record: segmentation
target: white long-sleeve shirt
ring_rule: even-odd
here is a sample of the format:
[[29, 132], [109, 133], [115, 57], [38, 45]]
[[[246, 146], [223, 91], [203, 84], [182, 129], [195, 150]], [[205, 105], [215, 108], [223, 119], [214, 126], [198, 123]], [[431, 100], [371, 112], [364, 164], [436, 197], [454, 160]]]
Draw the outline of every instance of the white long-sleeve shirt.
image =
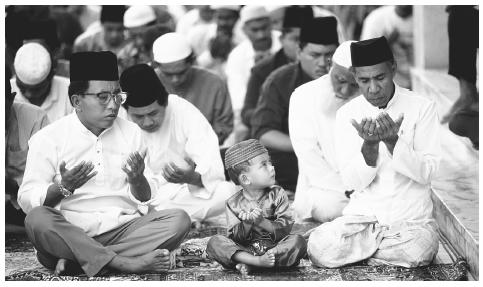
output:
[[[350, 202], [343, 211], [343, 215], [375, 215], [381, 224], [390, 224], [400, 220], [414, 220], [432, 218], [432, 202], [430, 196], [430, 182], [438, 167], [440, 158], [440, 147], [439, 124], [435, 108], [435, 103], [412, 92], [396, 85], [395, 93], [385, 109], [380, 109], [372, 105], [361, 95], [351, 101], [338, 110], [336, 122], [336, 152], [339, 169], [344, 183], [348, 188], [356, 190], [351, 196]], [[391, 155], [384, 143], [380, 142], [379, 151], [376, 167], [371, 167], [366, 164], [361, 151], [361, 147], [363, 142], [350, 122], [351, 118], [359, 122], [364, 117], [370, 117], [374, 118], [382, 111], [387, 112], [394, 120], [403, 112], [404, 118], [398, 134], [399, 138]]]
[[[68, 96], [69, 79], [64, 77], [58, 76], [54, 76], [52, 79], [51, 88], [49, 93], [42, 104], [40, 106], [41, 109], [47, 113], [48, 118], [51, 123], [62, 117], [63, 117], [71, 113], [73, 109]], [[15, 102], [26, 103], [30, 103], [30, 101], [22, 94], [17, 86], [15, 77], [11, 81], [12, 90], [18, 94], [15, 97]]]
[[[125, 163], [130, 153], [137, 151], [141, 153], [147, 151], [139, 127], [131, 122], [118, 118], [114, 121], [113, 126], [105, 130], [97, 137], [82, 124], [74, 112], [45, 127], [34, 135], [29, 142], [29, 149], [23, 182], [18, 192], [18, 203], [26, 214], [35, 207], [43, 205], [50, 185], [61, 180], [59, 168], [62, 161], [66, 161], [66, 169], [71, 169], [83, 161], [91, 161], [95, 166], [96, 175], [81, 187], [75, 190], [73, 195], [62, 200], [55, 206], [69, 222], [81, 228], [91, 237], [113, 229], [141, 215], [141, 209], [147, 211], [147, 205], [149, 201], [143, 203], [134, 198], [130, 190], [126, 174], [121, 168]], [[151, 190], [151, 197], [157, 188], [157, 183], [150, 173], [149, 168], [145, 168], [144, 174], [148, 180]]]
[[[151, 204], [158, 205], [163, 203], [163, 201], [173, 199], [180, 191], [189, 189], [190, 193], [197, 198], [209, 199], [216, 190], [220, 182], [224, 182], [224, 169], [219, 149], [218, 139], [210, 124], [197, 108], [189, 102], [171, 93], [168, 97], [168, 104], [166, 108], [163, 124], [157, 131], [150, 133], [142, 131], [142, 134], [147, 145], [150, 156], [148, 165], [155, 175], [159, 182], [158, 191], [155, 199]], [[167, 182], [162, 174], [162, 170], [165, 164], [169, 162], [173, 154], [179, 157], [189, 156], [196, 164], [195, 171], [200, 174], [204, 188], [186, 184], [176, 184]]]
[[329, 73], [315, 80], [309, 82], [297, 88], [291, 95], [289, 109], [289, 132], [291, 141], [298, 160], [299, 173], [294, 203], [294, 208], [298, 216], [306, 218], [311, 216], [311, 208], [314, 203], [312, 199], [312, 192], [323, 191], [335, 191], [343, 194], [346, 190], [338, 170], [336, 161], [334, 140], [336, 111], [348, 101], [335, 97]]

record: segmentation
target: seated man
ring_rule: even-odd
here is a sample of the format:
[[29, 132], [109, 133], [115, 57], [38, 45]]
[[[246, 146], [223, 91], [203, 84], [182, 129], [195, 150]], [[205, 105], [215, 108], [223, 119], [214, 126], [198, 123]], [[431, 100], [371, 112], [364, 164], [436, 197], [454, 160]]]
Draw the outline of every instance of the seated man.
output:
[[66, 94], [68, 93], [69, 81], [67, 78], [55, 75], [55, 61], [53, 61], [52, 55], [44, 44], [33, 42], [27, 42], [17, 51], [14, 62], [14, 66], [16, 77], [10, 80], [13, 89], [17, 94], [14, 102], [29, 103], [39, 107], [47, 114], [50, 122], [53, 122], [62, 117], [72, 112], [72, 107]]
[[17, 195], [18, 189], [22, 182], [28, 150], [28, 140], [38, 131], [49, 124], [47, 116], [39, 107], [26, 103], [14, 103], [15, 93], [11, 93], [10, 76], [10, 70], [6, 67], [5, 80], [5, 147], [5, 197], [6, 201], [5, 210], [5, 222], [21, 226], [24, 224], [25, 214], [20, 208], [17, 203]]
[[129, 94], [125, 106], [129, 118], [141, 128], [141, 134], [147, 144], [150, 159], [147, 163], [148, 167], [154, 172], [160, 184], [156, 196], [156, 200], [152, 203], [157, 211], [169, 208], [180, 208], [186, 211], [197, 225], [206, 219], [221, 214], [224, 210], [224, 202], [236, 191], [234, 184], [224, 181], [223, 165], [220, 155], [217, 137], [208, 122], [196, 107], [187, 101], [173, 94], [168, 94], [153, 69], [146, 64], [138, 64], [127, 69], [121, 76], [120, 82], [122, 89]]
[[153, 45], [153, 54], [157, 73], [161, 81], [170, 94], [175, 94], [192, 103], [205, 117], [211, 125], [218, 138], [218, 143], [221, 145], [233, 130], [233, 111], [231, 101], [225, 81], [219, 76], [207, 70], [193, 66], [195, 58], [191, 48], [183, 35], [176, 33], [167, 33], [158, 38]]
[[259, 101], [251, 119], [251, 131], [254, 138], [259, 139], [261, 143], [267, 147], [273, 160], [276, 171], [278, 184], [290, 191], [295, 191], [298, 173], [297, 160], [289, 137], [288, 122], [289, 102], [292, 92], [299, 86], [327, 74], [330, 67], [330, 60], [338, 45], [337, 22], [334, 17], [319, 17], [311, 19], [304, 23], [301, 30], [299, 48], [297, 52], [298, 61], [281, 67], [270, 74], [263, 86]]
[[342, 211], [348, 201], [344, 192], [348, 190], [345, 188], [336, 163], [334, 138], [335, 132], [335, 120], [337, 110], [359, 93], [358, 85], [349, 70], [351, 64], [350, 45], [352, 41], [346, 41], [339, 46], [332, 57], [332, 66], [328, 74], [297, 88], [293, 93], [290, 99], [289, 112], [289, 126], [290, 138], [298, 160], [299, 174], [294, 202], [294, 210], [298, 220], [311, 219], [321, 222], [330, 221], [342, 215]]
[[154, 212], [144, 215], [157, 186], [156, 180], [152, 176], [149, 168], [145, 168], [144, 157], [149, 160], [140, 130], [135, 124], [117, 117], [118, 111], [126, 96], [120, 92], [116, 56], [111, 52], [81, 52], [71, 56], [69, 96], [75, 112], [49, 125], [35, 134], [30, 140], [24, 179], [18, 193], [18, 203], [27, 214], [25, 221], [26, 233], [37, 251], [37, 257], [41, 264], [59, 274], [74, 272], [85, 272], [89, 278], [108, 268], [123, 272], [164, 272], [171, 267], [169, 251], [176, 249], [190, 229], [189, 216], [182, 210], [176, 209]]
[[336, 152], [338, 164], [343, 183], [348, 188], [355, 190], [341, 216], [330, 223], [324, 223], [311, 233], [308, 243], [309, 258], [318, 266], [337, 267], [369, 258], [370, 264], [387, 264], [408, 267], [424, 266], [430, 264], [437, 253], [439, 244], [437, 226], [432, 216], [433, 206], [431, 198], [431, 179], [438, 167], [440, 147], [439, 124], [436, 112], [435, 103], [395, 84], [396, 63], [387, 41], [384, 37], [351, 43], [352, 71], [363, 95], [356, 97], [338, 110], [336, 118]]
[[117, 5], [103, 5], [101, 11], [100, 17], [101, 29], [100, 29], [94, 33], [87, 31], [77, 37], [74, 43], [73, 52], [83, 52], [90, 51], [94, 52], [103, 51], [110, 51], [117, 54], [125, 44], [125, 41], [123, 19], [124, 13], [126, 9], [124, 5], [115, 6]]

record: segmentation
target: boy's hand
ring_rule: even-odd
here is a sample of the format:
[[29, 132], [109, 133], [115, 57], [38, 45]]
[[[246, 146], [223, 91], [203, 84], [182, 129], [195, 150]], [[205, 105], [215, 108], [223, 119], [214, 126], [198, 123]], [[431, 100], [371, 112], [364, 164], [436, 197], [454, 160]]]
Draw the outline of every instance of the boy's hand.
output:
[[260, 208], [256, 208], [252, 210], [249, 215], [250, 215], [250, 220], [253, 224], [257, 225], [264, 219], [262, 211]]

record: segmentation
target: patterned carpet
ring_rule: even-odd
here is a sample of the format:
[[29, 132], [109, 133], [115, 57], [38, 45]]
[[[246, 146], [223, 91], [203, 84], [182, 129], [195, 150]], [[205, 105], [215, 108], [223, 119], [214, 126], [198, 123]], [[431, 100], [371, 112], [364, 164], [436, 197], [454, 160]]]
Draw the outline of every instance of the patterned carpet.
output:
[[[141, 280], [150, 281], [217, 281], [221, 280], [230, 281], [239, 280], [276, 281], [280, 280], [287, 281], [361, 281], [387, 281], [391, 280], [402, 281], [440, 280], [447, 281], [467, 280], [467, 269], [465, 261], [459, 261], [453, 264], [436, 264], [425, 267], [412, 269], [389, 266], [368, 266], [364, 262], [354, 265], [336, 269], [318, 268], [313, 266], [308, 259], [303, 259], [298, 267], [280, 270], [258, 270], [249, 275], [242, 275], [237, 272], [223, 269], [220, 265], [206, 257], [205, 248], [210, 236], [217, 234], [226, 234], [226, 230], [221, 227], [210, 227], [200, 231], [192, 230], [185, 241], [176, 252], [177, 267], [164, 274], [112, 274], [104, 276], [89, 278], [84, 275], [76, 276], [53, 276], [51, 271], [41, 266], [36, 259], [33, 246], [24, 235], [7, 234], [5, 241], [5, 281], [60, 281], [64, 280], [75, 281], [104, 281], [127, 280], [137, 281]], [[317, 225], [312, 223], [302, 224], [296, 224], [293, 229], [293, 233], [302, 234]]]

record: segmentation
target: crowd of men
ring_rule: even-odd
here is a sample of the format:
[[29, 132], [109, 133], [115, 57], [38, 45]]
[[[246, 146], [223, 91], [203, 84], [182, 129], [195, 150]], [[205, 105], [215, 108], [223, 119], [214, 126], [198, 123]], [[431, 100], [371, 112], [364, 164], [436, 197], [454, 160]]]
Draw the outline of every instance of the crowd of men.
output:
[[[369, 258], [376, 264], [390, 264], [411, 267], [430, 264], [438, 249], [437, 228], [431, 214], [430, 182], [439, 164], [439, 122], [433, 102], [411, 92], [408, 70], [412, 62], [412, 6], [386, 6], [375, 9], [363, 23], [360, 41], [353, 41], [336, 14], [320, 6], [291, 6], [277, 7], [225, 5], [197, 6], [187, 12], [163, 6], [104, 6], [99, 10], [65, 10], [70, 17], [55, 16], [52, 8], [7, 6], [6, 111], [6, 222], [23, 225], [42, 264], [58, 273], [81, 272], [94, 276], [111, 269], [126, 272], [161, 272], [172, 268], [172, 251], [178, 247], [192, 226], [197, 227], [223, 214], [227, 200], [240, 189], [226, 175], [223, 161], [226, 148], [246, 139], [258, 139], [268, 150], [275, 169], [276, 183], [287, 190], [295, 192], [294, 208], [296, 220], [313, 220], [324, 223], [310, 234], [307, 251], [313, 263], [321, 266], [337, 267]], [[89, 13], [98, 15], [70, 41], [58, 32], [66, 19], [74, 17], [79, 28]], [[25, 22], [15, 37], [11, 34], [23, 18]]]

